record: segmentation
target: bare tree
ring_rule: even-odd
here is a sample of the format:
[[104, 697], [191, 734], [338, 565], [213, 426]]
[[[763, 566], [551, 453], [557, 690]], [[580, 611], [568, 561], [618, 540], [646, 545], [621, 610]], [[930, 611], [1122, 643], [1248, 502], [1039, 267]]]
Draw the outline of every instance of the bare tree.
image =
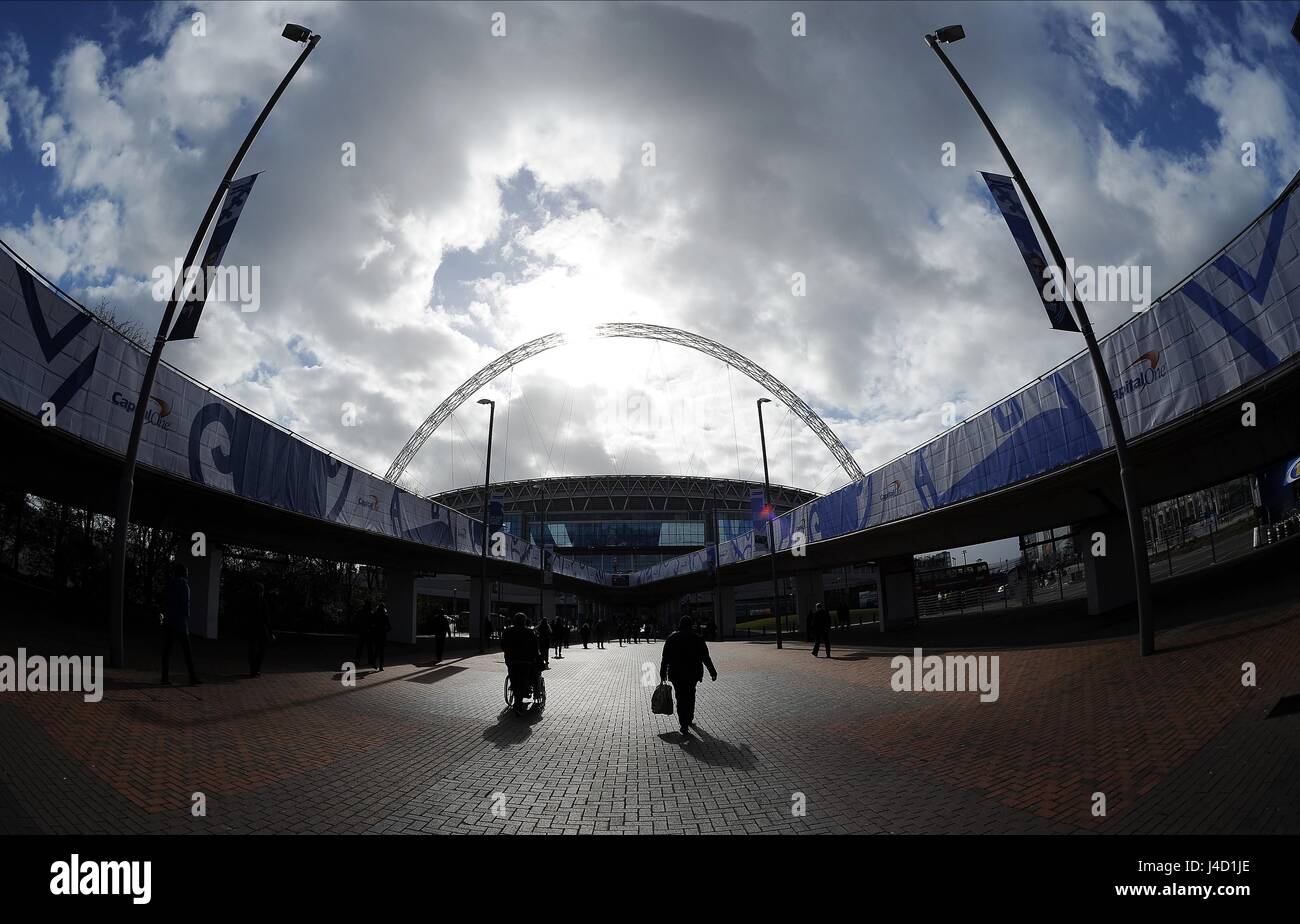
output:
[[89, 309], [92, 314], [104, 323], [127, 339], [143, 347], [146, 343], [147, 332], [143, 324], [138, 320], [121, 316], [111, 302], [102, 295], [97, 305]]

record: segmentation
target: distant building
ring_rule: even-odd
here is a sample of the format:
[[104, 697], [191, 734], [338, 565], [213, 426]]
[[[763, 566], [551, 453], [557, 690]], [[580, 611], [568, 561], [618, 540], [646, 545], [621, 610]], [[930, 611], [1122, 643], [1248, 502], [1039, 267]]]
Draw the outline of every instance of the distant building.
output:
[[953, 565], [951, 551], [943, 551], [914, 557], [914, 571], [925, 571], [949, 568]]

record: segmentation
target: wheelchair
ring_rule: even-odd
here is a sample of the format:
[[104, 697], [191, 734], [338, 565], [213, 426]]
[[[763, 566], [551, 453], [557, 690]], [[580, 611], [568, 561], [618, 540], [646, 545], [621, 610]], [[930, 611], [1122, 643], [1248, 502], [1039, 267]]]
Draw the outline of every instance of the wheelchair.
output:
[[[530, 690], [524, 691], [523, 695], [517, 695], [511, 680], [511, 668], [526, 666], [516, 662], [507, 662], [507, 672], [505, 681], [504, 694], [506, 705], [518, 715], [524, 715], [530, 710], [539, 711], [544, 707], [546, 700], [545, 681], [539, 668], [535, 672], [535, 678]], [[533, 662], [528, 662], [528, 666], [533, 667]]]

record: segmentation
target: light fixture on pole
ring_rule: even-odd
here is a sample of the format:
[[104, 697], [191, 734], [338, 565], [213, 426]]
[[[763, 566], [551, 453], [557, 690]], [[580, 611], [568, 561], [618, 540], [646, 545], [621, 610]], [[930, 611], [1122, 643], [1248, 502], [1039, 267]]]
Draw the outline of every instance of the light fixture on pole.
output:
[[287, 24], [282, 36], [305, 46], [256, 119], [228, 167], [209, 204], [190, 246], [179, 277], [174, 283], [171, 297], [164, 311], [135, 402], [135, 411], [120, 474], [115, 510], [114, 540], [110, 568], [109, 629], [110, 664], [115, 667], [125, 666], [124, 638], [125, 574], [128, 532], [133, 496], [133, 483], [143, 425], [150, 406], [149, 400], [162, 352], [167, 341], [178, 302], [185, 291], [200, 245], [242, 161], [272, 109], [320, 39], [319, 35], [300, 25]]
[[482, 514], [483, 538], [481, 550], [481, 576], [479, 643], [479, 652], [483, 653], [485, 649], [485, 637], [486, 629], [490, 624], [488, 613], [490, 597], [488, 581], [488, 567], [487, 562], [490, 525], [490, 469], [495, 406], [495, 401], [484, 398], [478, 400], [477, 404], [489, 406], [489, 422], [485, 468]]
[[756, 401], [759, 423], [764, 472], [764, 515], [767, 522], [768, 544], [768, 553], [771, 564], [772, 596], [772, 610], [776, 625], [776, 642], [778, 650], [783, 648], [781, 617], [778, 604], [779, 596], [773, 521], [773, 511], [771, 499], [770, 482], [763, 416], [763, 404], [770, 403], [771, 399], [761, 398]]
[[[1142, 508], [1136, 491], [1128, 444], [1109, 376], [1087, 313], [1071, 286], [1067, 286], [1070, 303], [1085, 341], [1098, 383], [1109, 426], [1112, 431], [1134, 567], [1140, 653], [1144, 656], [1154, 653], [1154, 629], [1152, 621], [1149, 568], [1141, 516]], [[939, 58], [960, 88], [994, 142], [1021, 191], [1061, 273], [1067, 265], [1060, 247], [1032, 191], [1007, 147], [982, 106], [940, 45], [956, 42], [966, 37], [961, 25], [950, 25], [924, 37], [926, 42]]]

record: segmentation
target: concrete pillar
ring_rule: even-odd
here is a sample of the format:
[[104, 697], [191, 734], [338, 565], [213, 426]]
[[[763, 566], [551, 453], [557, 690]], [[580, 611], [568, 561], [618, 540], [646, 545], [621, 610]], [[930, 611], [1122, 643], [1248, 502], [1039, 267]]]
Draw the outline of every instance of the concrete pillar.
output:
[[718, 621], [719, 638], [730, 638], [735, 636], [736, 615], [735, 602], [735, 588], [730, 586], [718, 586], [714, 592], [714, 606], [715, 616]]
[[914, 592], [914, 570], [913, 557], [909, 554], [881, 560], [878, 564], [879, 570], [878, 582], [881, 631], [911, 624], [917, 619]]
[[806, 632], [809, 615], [816, 604], [824, 602], [823, 572], [817, 571], [805, 571], [794, 574], [795, 604], [798, 632], [802, 633]]
[[[191, 633], [209, 639], [217, 639], [220, 601], [220, 582], [223, 557], [222, 549], [217, 544], [205, 540], [205, 555], [195, 557], [192, 553], [193, 545], [187, 546], [184, 559], [187, 563], [191, 600], [189, 627]], [[231, 613], [233, 627], [239, 628], [242, 614]]]
[[391, 641], [412, 644], [416, 642], [417, 616], [415, 576], [411, 571], [385, 568], [385, 596], [384, 600], [393, 627], [387, 638]]
[[541, 611], [542, 617], [548, 621], [554, 620], [556, 613], [556, 595], [554, 589], [550, 587], [547, 587], [542, 590], [541, 605]]
[[[1096, 615], [1136, 602], [1136, 585], [1126, 516], [1120, 512], [1075, 524], [1071, 531], [1076, 552], [1083, 561], [1089, 614]], [[1093, 555], [1093, 547], [1101, 547], [1100, 537], [1104, 537], [1105, 555]]]
[[[483, 634], [483, 624], [484, 614], [482, 604], [483, 589], [484, 583], [479, 576], [471, 576], [470, 580], [469, 603], [469, 639], [478, 640]], [[489, 600], [489, 610], [491, 605]]]

